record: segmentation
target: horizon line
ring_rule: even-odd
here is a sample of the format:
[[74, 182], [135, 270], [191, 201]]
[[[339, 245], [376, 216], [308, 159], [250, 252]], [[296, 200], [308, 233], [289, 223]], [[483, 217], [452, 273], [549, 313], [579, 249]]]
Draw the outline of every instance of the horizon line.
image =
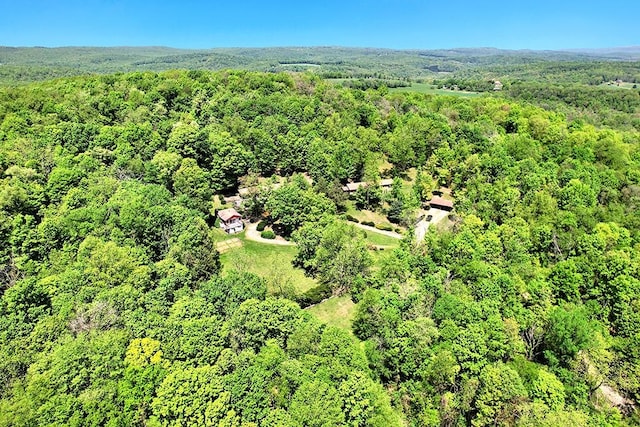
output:
[[233, 49], [320, 49], [324, 48], [335, 49], [349, 49], [402, 51], [408, 52], [415, 51], [444, 51], [467, 50], [490, 50], [520, 52], [524, 51], [533, 52], [572, 52], [603, 51], [640, 49], [640, 44], [638, 45], [625, 45], [602, 47], [578, 47], [556, 48], [503, 48], [492, 46], [467, 46], [428, 48], [396, 48], [386, 47], [364, 46], [332, 45], [284, 45], [262, 46], [239, 46], [195, 47], [178, 47], [166, 45], [59, 45], [55, 46], [37, 45], [0, 45], [0, 48], [21, 49], [70, 49], [74, 48], [85, 49], [91, 48], [100, 49], [147, 48], [181, 50], [198, 51]]

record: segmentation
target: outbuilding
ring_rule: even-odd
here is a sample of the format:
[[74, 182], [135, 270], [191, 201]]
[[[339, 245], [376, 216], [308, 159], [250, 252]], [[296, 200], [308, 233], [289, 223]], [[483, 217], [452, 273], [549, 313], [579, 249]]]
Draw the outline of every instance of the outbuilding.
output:
[[[342, 187], [343, 192], [351, 194], [356, 192], [361, 186], [366, 186], [371, 184], [365, 182], [356, 182], [352, 183], [348, 183]], [[382, 179], [379, 184], [382, 190], [389, 190], [393, 183], [393, 179]]]
[[438, 196], [434, 196], [429, 202], [429, 206], [432, 208], [450, 211], [453, 209], [453, 202], [451, 201]]

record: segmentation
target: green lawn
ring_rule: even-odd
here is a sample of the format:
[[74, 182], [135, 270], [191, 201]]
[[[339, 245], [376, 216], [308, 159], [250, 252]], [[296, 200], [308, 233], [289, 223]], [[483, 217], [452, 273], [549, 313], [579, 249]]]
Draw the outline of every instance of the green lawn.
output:
[[369, 253], [371, 255], [373, 263], [370, 269], [370, 275], [374, 275], [380, 270], [382, 263], [386, 262], [387, 258], [391, 257], [395, 248], [389, 248], [382, 250], [370, 250]]
[[266, 279], [269, 293], [275, 293], [281, 288], [293, 287], [296, 294], [300, 294], [318, 285], [315, 279], [305, 276], [303, 270], [293, 267], [292, 261], [297, 251], [296, 246], [280, 246], [265, 244], [244, 239], [244, 232], [233, 236], [241, 239], [243, 243], [242, 247], [232, 249], [221, 254], [220, 257], [224, 270], [232, 269], [254, 273]]
[[366, 232], [366, 239], [367, 243], [374, 245], [382, 246], [397, 247], [399, 244], [400, 240], [381, 234], [372, 231], [366, 230], [361, 230]]
[[329, 325], [338, 327], [347, 330], [351, 334], [351, 326], [355, 311], [356, 306], [348, 294], [343, 296], [330, 298], [319, 304], [307, 308], [306, 310], [314, 315], [323, 322]]
[[482, 96], [482, 94], [477, 92], [457, 91], [452, 90], [438, 89], [434, 86], [430, 84], [424, 83], [412, 83], [412, 85], [408, 87], [391, 88], [389, 92], [412, 92], [432, 94], [445, 95], [464, 97], [473, 97]]
[[215, 242], [220, 242], [236, 238], [241, 238], [239, 239], [244, 240], [244, 231], [240, 233], [234, 234], [229, 234], [225, 232], [221, 229], [216, 226], [212, 228], [212, 232], [214, 239]]
[[380, 213], [372, 211], [366, 210], [357, 210], [353, 201], [350, 200], [345, 203], [347, 208], [346, 213], [358, 219], [360, 222], [365, 221], [370, 221], [376, 224], [390, 224], [386, 217]]

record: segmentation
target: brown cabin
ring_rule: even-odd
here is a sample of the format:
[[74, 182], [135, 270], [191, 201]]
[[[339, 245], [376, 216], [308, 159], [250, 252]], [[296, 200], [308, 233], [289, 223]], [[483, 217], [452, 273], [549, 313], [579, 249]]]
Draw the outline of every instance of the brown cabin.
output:
[[226, 232], [230, 234], [238, 233], [243, 230], [243, 226], [242, 217], [234, 208], [229, 208], [227, 209], [223, 209], [218, 211], [217, 215], [220, 220], [220, 228]]
[[434, 196], [429, 203], [430, 207], [432, 208], [450, 211], [453, 209], [453, 202], [451, 201], [438, 196]]

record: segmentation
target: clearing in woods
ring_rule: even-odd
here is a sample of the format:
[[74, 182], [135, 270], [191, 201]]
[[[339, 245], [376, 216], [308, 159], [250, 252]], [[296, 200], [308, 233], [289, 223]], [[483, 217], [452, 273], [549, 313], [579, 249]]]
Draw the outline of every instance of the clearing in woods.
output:
[[355, 312], [356, 305], [354, 304], [349, 295], [344, 295], [339, 297], [332, 297], [316, 305], [308, 307], [306, 310], [314, 315], [323, 322], [329, 325], [338, 327], [347, 330], [351, 335], [352, 333], [351, 326]]
[[424, 83], [412, 83], [411, 86], [404, 87], [390, 88], [389, 91], [392, 92], [411, 92], [433, 94], [454, 96], [465, 97], [473, 97], [482, 96], [482, 94], [477, 92], [471, 92], [459, 90], [438, 89], [434, 86], [430, 84]]
[[219, 254], [224, 271], [231, 269], [239, 271], [246, 271], [259, 275], [267, 280], [267, 287], [270, 294], [281, 292], [284, 288], [292, 288], [296, 294], [300, 294], [319, 284], [316, 280], [305, 275], [304, 271], [293, 266], [292, 262], [298, 250], [295, 246], [281, 246], [252, 241], [245, 239], [244, 232], [237, 235], [242, 244]]

